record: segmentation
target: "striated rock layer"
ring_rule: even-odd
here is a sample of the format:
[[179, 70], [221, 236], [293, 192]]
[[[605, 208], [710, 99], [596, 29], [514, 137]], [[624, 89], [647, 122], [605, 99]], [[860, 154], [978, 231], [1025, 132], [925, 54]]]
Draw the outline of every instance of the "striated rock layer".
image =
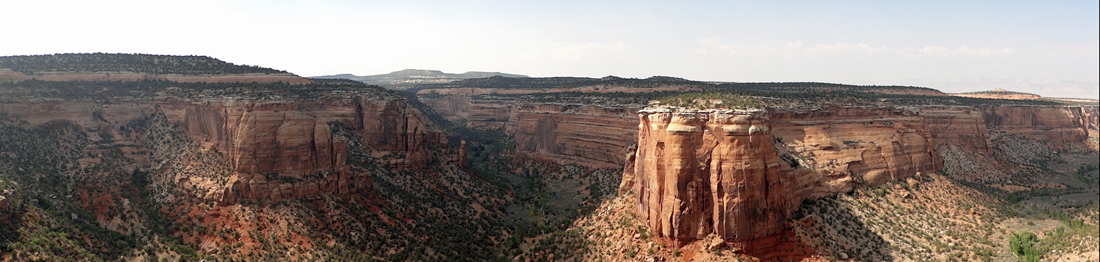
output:
[[990, 136], [994, 138], [1004, 135], [1012, 135], [1030, 138], [1045, 142], [1054, 149], [1059, 151], [1066, 150], [1071, 146], [1086, 141], [1090, 133], [1096, 131], [1096, 106], [1075, 107], [1059, 106], [1032, 106], [1028, 107], [990, 106], [983, 106], [978, 108], [981, 112], [984, 121], [991, 131]]
[[503, 131], [515, 140], [517, 154], [527, 157], [549, 160], [560, 163], [579, 164], [595, 168], [620, 168], [625, 162], [624, 156], [627, 146], [635, 143], [637, 135], [637, 124], [636, 113], [642, 106], [634, 105], [603, 106], [559, 103], [543, 103], [523, 104], [503, 101], [481, 100], [471, 100], [468, 96], [460, 94], [452, 94], [444, 97], [421, 97], [421, 101], [449, 121], [464, 121], [468, 127]]
[[586, 105], [544, 104], [518, 106], [511, 111], [505, 130], [516, 140], [516, 151], [529, 157], [554, 160], [558, 162], [579, 164], [594, 168], [619, 168], [625, 164], [623, 157], [626, 147], [634, 142], [638, 132], [636, 119], [632, 117], [634, 110], [627, 108], [614, 108]]
[[923, 118], [913, 108], [885, 107], [844, 107], [834, 106], [816, 110], [792, 110], [768, 109], [773, 129], [771, 134], [782, 141], [801, 161], [801, 165], [827, 178], [816, 185], [802, 186], [803, 190], [809, 190], [808, 196], [814, 198], [833, 193], [850, 191], [855, 183], [865, 183], [874, 185], [911, 176], [917, 172], [928, 172], [938, 170], [941, 164], [934, 150], [933, 136]]
[[783, 230], [788, 215], [800, 200], [793, 196], [797, 191], [794, 180], [798, 178], [789, 163], [781, 162], [766, 111], [675, 111], [658, 109], [640, 111], [638, 145], [633, 172], [636, 178], [633, 188], [638, 197], [639, 213], [659, 237], [690, 240], [699, 239], [713, 233], [728, 241], [739, 242], [762, 238]]
[[[108, 102], [91, 99], [61, 100], [30, 98], [16, 98], [0, 101], [0, 117], [18, 119], [35, 126], [61, 120], [70, 122], [104, 140], [85, 149], [89, 154], [83, 165], [97, 164], [95, 157], [118, 148], [130, 162], [120, 163], [127, 172], [171, 163], [149, 163], [151, 149], [164, 141], [145, 141], [145, 137], [132, 133], [138, 122], [158, 121], [158, 116], [183, 131], [183, 135], [196, 142], [200, 152], [207, 152], [218, 157], [212, 161], [185, 160], [169, 180], [182, 188], [198, 188], [197, 197], [228, 204], [240, 201], [268, 202], [291, 198], [309, 197], [324, 192], [345, 195], [370, 186], [369, 171], [351, 169], [348, 162], [349, 139], [356, 138], [358, 147], [371, 157], [385, 160], [389, 167], [400, 170], [422, 170], [430, 167], [435, 154], [456, 155], [450, 161], [464, 161], [448, 144], [444, 133], [428, 124], [415, 109], [398, 97], [350, 96], [315, 99], [266, 99], [225, 97], [214, 99], [183, 100], [170, 97], [136, 99], [120, 97]], [[185, 145], [170, 145], [163, 148], [179, 148]]]

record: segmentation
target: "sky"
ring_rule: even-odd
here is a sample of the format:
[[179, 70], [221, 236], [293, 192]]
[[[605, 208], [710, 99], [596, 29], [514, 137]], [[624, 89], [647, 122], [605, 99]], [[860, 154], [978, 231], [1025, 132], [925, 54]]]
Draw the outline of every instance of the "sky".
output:
[[0, 56], [87, 52], [205, 55], [233, 63], [268, 67], [306, 76], [341, 74], [372, 75], [407, 69], [434, 69], [446, 72], [491, 71], [538, 76], [630, 77], [671, 76], [707, 81], [762, 82], [810, 81], [866, 85], [905, 85], [930, 87], [953, 93], [1001, 88], [1051, 97], [1099, 98], [1100, 89], [1100, 5], [1095, 1], [533, 1], [132, 1], [2, 1]]

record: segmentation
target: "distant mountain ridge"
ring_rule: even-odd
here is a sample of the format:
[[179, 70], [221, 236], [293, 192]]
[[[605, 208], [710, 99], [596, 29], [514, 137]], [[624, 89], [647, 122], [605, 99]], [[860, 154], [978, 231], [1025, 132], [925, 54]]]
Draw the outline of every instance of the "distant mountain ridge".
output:
[[341, 74], [309, 77], [315, 79], [348, 79], [362, 82], [368, 84], [379, 85], [391, 89], [397, 89], [402, 90], [411, 88], [419, 84], [432, 84], [447, 83], [464, 79], [483, 78], [497, 76], [519, 78], [525, 78], [529, 77], [525, 75], [491, 72], [471, 71], [459, 74], [447, 73], [437, 70], [411, 69], [406, 69], [385, 74], [361, 76], [357, 76], [352, 74]]

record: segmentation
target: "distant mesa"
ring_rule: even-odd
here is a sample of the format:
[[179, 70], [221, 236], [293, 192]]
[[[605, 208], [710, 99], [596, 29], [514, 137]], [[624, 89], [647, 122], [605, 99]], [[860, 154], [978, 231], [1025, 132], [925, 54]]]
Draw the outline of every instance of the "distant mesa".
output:
[[501, 77], [522, 78], [526, 78], [529, 76], [524, 75], [495, 72], [488, 72], [472, 71], [459, 74], [447, 73], [437, 70], [411, 69], [406, 69], [385, 74], [361, 76], [357, 76], [352, 74], [343, 74], [319, 76], [309, 77], [313, 79], [346, 79], [358, 81], [368, 84], [378, 85], [389, 89], [402, 90], [408, 89], [421, 84], [435, 84], [448, 83], [464, 79], [485, 78], [497, 76]]
[[996, 89], [985, 91], [972, 92], [952, 94], [950, 95], [955, 96], [962, 97], [979, 98], [1008, 99], [1020, 100], [1033, 99], [1038, 99], [1043, 98], [1039, 95], [1035, 94], [1011, 91], [1006, 90], [1001, 88], [994, 88]]
[[34, 79], [48, 81], [116, 81], [165, 80], [181, 82], [200, 82], [213, 83], [236, 82], [252, 82], [267, 83], [280, 82], [296, 84], [312, 83], [309, 79], [300, 77], [285, 71], [256, 66], [238, 65], [206, 56], [184, 56], [140, 54], [82, 53], [12, 56], [0, 57], [0, 81], [20, 81]]

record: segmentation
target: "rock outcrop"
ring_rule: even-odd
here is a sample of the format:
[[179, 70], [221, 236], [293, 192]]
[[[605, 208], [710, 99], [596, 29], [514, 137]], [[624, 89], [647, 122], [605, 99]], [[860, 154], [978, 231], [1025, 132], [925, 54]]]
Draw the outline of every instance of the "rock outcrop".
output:
[[634, 190], [638, 197], [639, 214], [645, 219], [657, 236], [681, 240], [701, 239], [712, 233], [732, 242], [743, 242], [764, 237], [782, 230], [788, 214], [800, 199], [793, 198], [796, 177], [790, 164], [781, 160], [766, 112], [762, 110], [750, 111], [719, 110], [697, 111], [675, 111], [666, 109], [640, 110], [638, 147], [633, 171], [636, 176]]
[[548, 104], [521, 105], [512, 109], [506, 130], [515, 139], [516, 151], [529, 157], [554, 160], [561, 163], [573, 163], [595, 168], [621, 168], [625, 162], [623, 155], [627, 146], [635, 142], [638, 130], [636, 120], [632, 115], [635, 110], [628, 108], [612, 108], [588, 105]]
[[828, 178], [820, 185], [803, 187], [811, 192], [808, 196], [817, 197], [833, 193], [850, 191], [855, 183], [877, 184], [911, 176], [917, 172], [928, 172], [937, 170], [940, 165], [933, 148], [932, 135], [922, 118], [912, 108], [892, 107], [843, 107], [835, 106], [816, 110], [795, 110], [769, 109], [773, 129], [772, 134], [781, 139], [790, 150], [802, 160], [802, 165]]
[[511, 100], [498, 100], [474, 97], [480, 95], [509, 95], [539, 93], [574, 92], [608, 93], [615, 92], [627, 93], [694, 90], [693, 87], [677, 86], [666, 86], [655, 88], [635, 88], [615, 86], [536, 89], [447, 88], [419, 90], [418, 94], [421, 101], [449, 121], [463, 122], [470, 128], [500, 130], [513, 137], [516, 143], [516, 153], [523, 156], [570, 164], [580, 164], [595, 168], [620, 168], [625, 162], [624, 155], [626, 147], [636, 142], [637, 124], [636, 112], [645, 106], [636, 104], [594, 105], [590, 104], [545, 102], [528, 103]]
[[[1044, 141], [1055, 150], [1061, 151], [1069, 149], [1071, 146], [1080, 144], [1087, 140], [1090, 132], [1089, 122], [1096, 122], [1096, 115], [1087, 113], [1090, 107], [1095, 112], [1095, 107], [1040, 106], [1016, 107], [1003, 106], [983, 106], [978, 108], [981, 112], [984, 121], [991, 131], [989, 136], [1014, 135]], [[1092, 130], [1095, 130], [1095, 125], [1091, 125]]]
[[1052, 149], [1063, 150], [1083, 143], [1092, 130], [1089, 124], [1094, 107], [1010, 106], [968, 107], [833, 107], [808, 110], [771, 109], [750, 111], [726, 110], [694, 110], [671, 108], [646, 109], [639, 111], [639, 129], [636, 153], [628, 157], [621, 191], [633, 190], [637, 196], [638, 214], [646, 220], [657, 236], [682, 242], [699, 240], [712, 233], [735, 246], [751, 247], [784, 229], [786, 219], [802, 200], [851, 191], [857, 185], [875, 186], [891, 180], [901, 180], [921, 173], [936, 172], [942, 168], [942, 161], [935, 148], [941, 145], [952, 145], [972, 152], [988, 154], [999, 136], [1011, 135], [1045, 141]]

